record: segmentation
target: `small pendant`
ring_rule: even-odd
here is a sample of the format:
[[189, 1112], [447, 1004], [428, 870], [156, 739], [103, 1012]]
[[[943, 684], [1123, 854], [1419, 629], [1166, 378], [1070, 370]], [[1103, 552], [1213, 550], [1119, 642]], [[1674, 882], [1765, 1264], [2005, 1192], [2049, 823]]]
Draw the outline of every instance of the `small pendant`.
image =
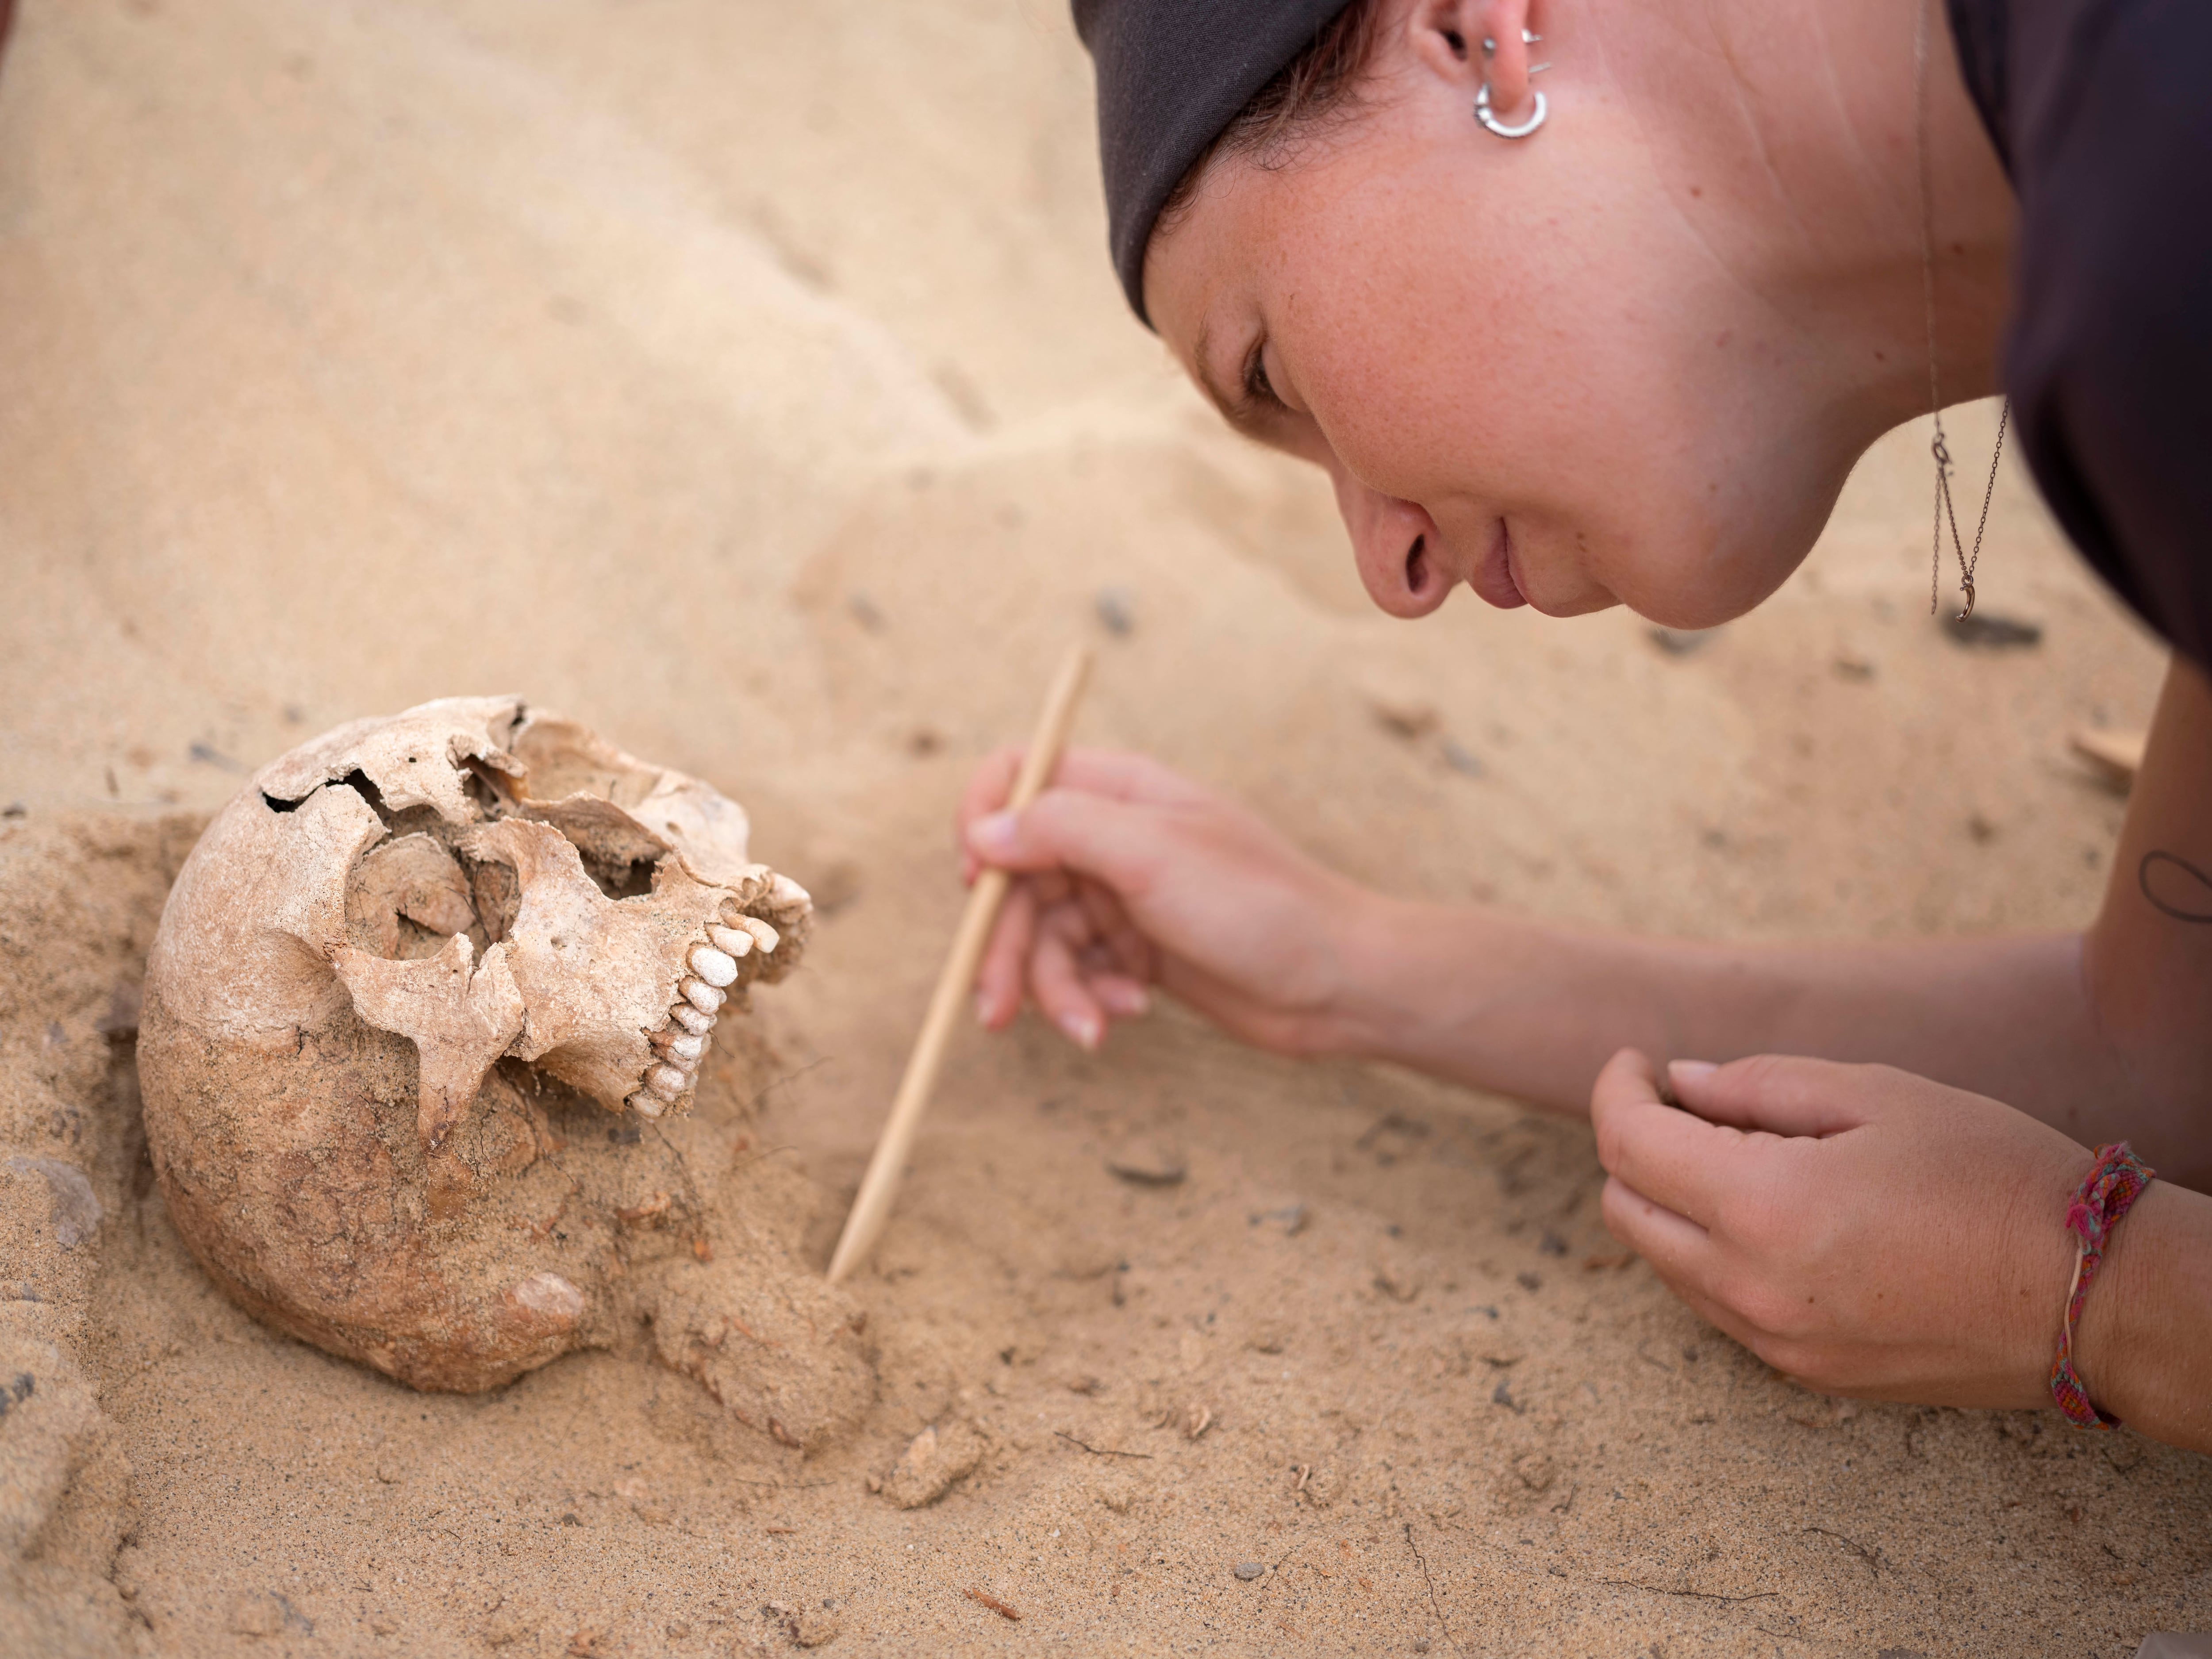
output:
[[1963, 623], [1971, 618], [1974, 609], [1976, 596], [1975, 584], [1970, 575], [1962, 580], [1961, 589], [1965, 596], [1964, 608], [1955, 620]]

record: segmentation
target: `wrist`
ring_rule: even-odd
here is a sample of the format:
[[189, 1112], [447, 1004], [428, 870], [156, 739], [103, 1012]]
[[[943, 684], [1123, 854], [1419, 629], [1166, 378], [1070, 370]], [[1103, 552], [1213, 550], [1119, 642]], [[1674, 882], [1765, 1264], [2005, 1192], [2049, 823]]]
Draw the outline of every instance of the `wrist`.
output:
[[1347, 884], [1348, 892], [1334, 908], [1339, 920], [1336, 982], [1322, 1025], [1324, 1052], [1337, 1057], [1405, 1061], [1417, 1057], [1419, 1047], [1416, 1034], [1424, 1021], [1423, 999], [1433, 993], [1443, 964], [1433, 963], [1423, 934], [1435, 925], [1434, 908]]
[[2202, 1448], [2208, 1429], [2202, 1379], [2208, 1359], [2207, 1272], [2200, 1255], [2212, 1239], [2212, 1199], [2156, 1180], [2148, 1187], [2107, 1240], [2103, 1264], [2085, 1302], [2075, 1334], [2075, 1369], [2092, 1400], [2104, 1413], [2153, 1437]]

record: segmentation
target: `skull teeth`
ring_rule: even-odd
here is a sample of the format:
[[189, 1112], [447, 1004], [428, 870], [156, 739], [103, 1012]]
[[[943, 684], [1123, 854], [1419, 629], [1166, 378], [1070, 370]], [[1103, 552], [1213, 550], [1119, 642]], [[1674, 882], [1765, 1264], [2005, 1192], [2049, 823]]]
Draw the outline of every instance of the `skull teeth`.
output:
[[[775, 951], [782, 938], [770, 923], [739, 910], [735, 898], [725, 902], [724, 921], [707, 925], [705, 941], [693, 944], [685, 953], [686, 973], [678, 984], [679, 1000], [669, 1010], [670, 1024], [650, 1037], [657, 1059], [628, 1102], [631, 1108], [647, 1118], [660, 1116], [696, 1084], [696, 1073], [708, 1048], [715, 1018], [740, 976], [739, 962], [757, 950], [764, 956]], [[811, 901], [803, 888], [787, 878], [775, 877], [757, 900], [787, 925], [803, 915]]]
[[734, 960], [743, 958], [754, 949], [754, 941], [750, 933], [719, 924], [709, 924], [706, 930], [709, 939], [715, 948]]
[[709, 1041], [704, 1034], [692, 1034], [675, 1028], [653, 1038], [654, 1044], [675, 1063], [696, 1065], [703, 1054]]
[[726, 988], [733, 983], [738, 973], [738, 963], [732, 957], [710, 945], [694, 945], [686, 959], [694, 974], [714, 988]]
[[758, 918], [740, 913], [732, 919], [732, 925], [750, 935], [755, 945], [764, 953], [772, 953], [780, 944], [780, 937], [774, 927]]

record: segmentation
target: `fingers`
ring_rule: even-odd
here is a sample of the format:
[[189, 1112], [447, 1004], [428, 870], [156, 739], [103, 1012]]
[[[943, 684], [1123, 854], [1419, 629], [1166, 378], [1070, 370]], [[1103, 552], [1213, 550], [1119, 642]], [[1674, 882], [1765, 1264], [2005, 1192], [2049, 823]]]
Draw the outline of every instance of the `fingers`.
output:
[[1106, 1014], [1086, 985], [1075, 953], [1085, 931], [1079, 910], [1071, 905], [1054, 908], [1042, 918], [1030, 961], [1030, 983], [1042, 1012], [1070, 1039], [1085, 1050], [1095, 1050], [1103, 1040], [1106, 1027]]
[[1860, 1127], [1872, 1120], [1881, 1090], [1869, 1091], [1869, 1082], [1893, 1074], [1885, 1067], [1855, 1066], [1786, 1055], [1759, 1055], [1716, 1066], [1701, 1061], [1675, 1060], [1668, 1066], [1668, 1079], [1680, 1104], [1711, 1122], [1791, 1136], [1825, 1137]]
[[976, 976], [977, 1018], [988, 1030], [1002, 1030], [1018, 1017], [1026, 994], [1062, 1032], [1087, 1049], [1097, 1048], [1110, 1019], [1135, 1018], [1147, 1012], [1151, 1002], [1145, 975], [1123, 971], [1116, 952], [1097, 933], [1089, 904], [1078, 902], [1063, 880], [1054, 893], [1030, 879], [1012, 885]]
[[1656, 1072], [1649, 1059], [1634, 1049], [1622, 1049], [1604, 1067], [1593, 1090], [1591, 1114], [1601, 1162], [1611, 1175], [1656, 1204], [1706, 1227], [1711, 1226], [1720, 1200], [1735, 1174], [1741, 1135], [1666, 1104], [1658, 1095]]
[[1009, 891], [976, 977], [977, 1017], [988, 1030], [1000, 1030], [1012, 1023], [1022, 1006], [1029, 958], [1035, 932], [1036, 901], [1030, 884], [1018, 882]]
[[1119, 1018], [1138, 1018], [1149, 1011], [1151, 998], [1144, 981], [1114, 973], [1093, 973], [1086, 981], [1093, 995], [1111, 1016]]
[[1018, 814], [994, 813], [977, 819], [966, 828], [967, 848], [988, 864], [1022, 873], [1065, 868], [1099, 881], [1127, 898], [1149, 884], [1167, 839], [1159, 808], [1055, 787], [1044, 792], [1029, 809]]
[[1146, 802], [1157, 805], [1184, 805], [1212, 799], [1206, 789], [1149, 756], [1128, 751], [1075, 747], [1066, 751], [1051, 780], [1054, 786], [1133, 802]]
[[1601, 1193], [1601, 1213], [1612, 1236], [1644, 1258], [1678, 1293], [1686, 1286], [1701, 1286], [1712, 1259], [1714, 1245], [1706, 1229], [1644, 1196], [1615, 1176], [1608, 1179]]
[[1612, 1177], [1601, 1192], [1601, 1213], [1612, 1236], [1644, 1258], [1668, 1288], [1701, 1317], [1764, 1358], [1771, 1350], [1771, 1334], [1728, 1298], [1726, 1246], [1702, 1226], [1653, 1201], [1617, 1177]]
[[[1161, 805], [1187, 804], [1208, 798], [1202, 788], [1150, 757], [1127, 751], [1073, 747], [1065, 751], [1049, 781], [1053, 787], [1131, 802], [1146, 801]], [[1009, 747], [995, 750], [977, 764], [964, 789], [956, 817], [961, 828], [1005, 806], [1025, 752], [1021, 748]]]
[[1111, 890], [1088, 879], [1076, 884], [1076, 892], [1110, 968], [1141, 985], [1154, 978], [1156, 963], [1152, 946], [1130, 920], [1127, 911]]

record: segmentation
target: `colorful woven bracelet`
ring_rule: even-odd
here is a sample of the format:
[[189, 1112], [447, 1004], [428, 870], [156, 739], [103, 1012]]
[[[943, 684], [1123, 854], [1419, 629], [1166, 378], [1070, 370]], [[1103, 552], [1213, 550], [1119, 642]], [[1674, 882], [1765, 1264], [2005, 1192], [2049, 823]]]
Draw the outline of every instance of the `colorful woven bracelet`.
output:
[[2066, 1226], [2078, 1236], [2077, 1260], [2067, 1300], [2057, 1352], [2050, 1375], [2051, 1393], [2060, 1411], [2075, 1425], [2093, 1430], [2116, 1427], [2118, 1419], [2106, 1415], [2092, 1402], [2073, 1364], [2075, 1332], [2086, 1295], [2101, 1262], [2110, 1234], [2154, 1176], [2154, 1172], [2136, 1158], [2126, 1142], [2100, 1146], [2095, 1162], [2074, 1197], [2066, 1216]]

